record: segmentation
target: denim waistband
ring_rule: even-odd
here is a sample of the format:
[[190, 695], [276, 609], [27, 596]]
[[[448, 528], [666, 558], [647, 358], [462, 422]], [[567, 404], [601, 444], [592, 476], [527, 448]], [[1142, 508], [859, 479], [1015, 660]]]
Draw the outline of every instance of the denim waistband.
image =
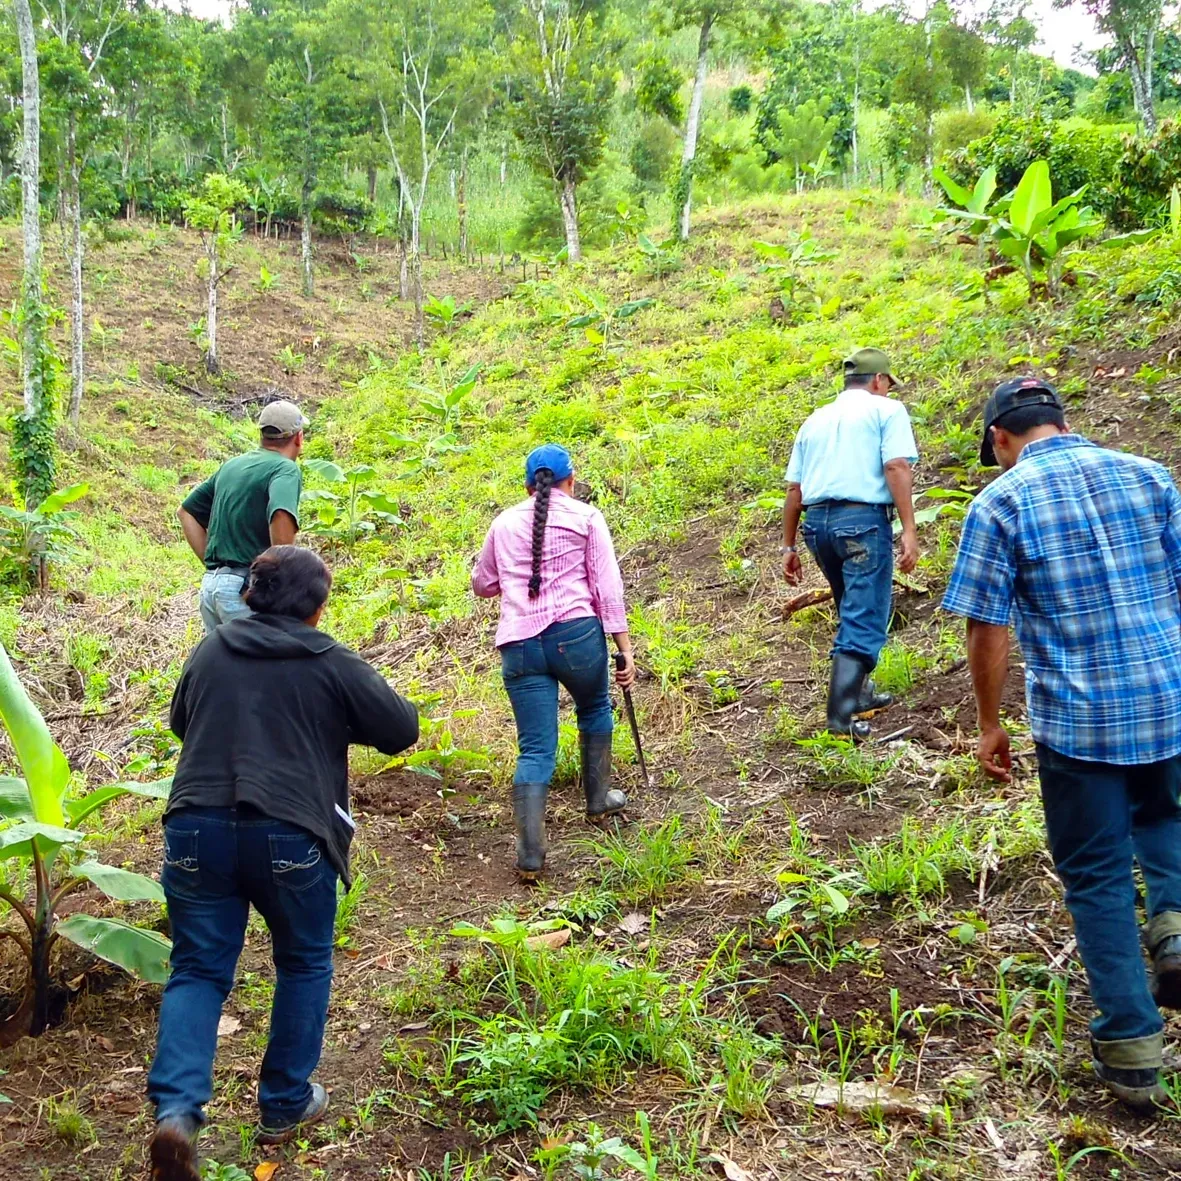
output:
[[864, 502], [848, 500], [828, 500], [817, 502], [804, 506], [806, 512], [815, 509], [839, 509], [843, 508], [858, 509], [870, 509], [881, 510], [889, 514], [894, 510], [892, 505], [880, 502]]

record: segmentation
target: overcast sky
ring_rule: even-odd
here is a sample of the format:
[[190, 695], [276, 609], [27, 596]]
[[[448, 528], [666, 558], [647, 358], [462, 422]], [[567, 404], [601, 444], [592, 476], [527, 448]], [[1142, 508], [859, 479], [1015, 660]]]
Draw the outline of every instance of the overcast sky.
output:
[[[1085, 50], [1092, 50], [1102, 44], [1104, 39], [1097, 34], [1091, 17], [1079, 6], [1064, 10], [1053, 9], [1052, 0], [1029, 0], [1025, 13], [1041, 27], [1042, 39], [1041, 51], [1052, 57], [1063, 66], [1076, 66], [1075, 51], [1080, 42]], [[230, 0], [189, 0], [189, 7], [193, 14], [200, 17], [224, 17], [232, 6]], [[922, 11], [926, 6], [925, 0], [909, 0], [911, 7]], [[982, 11], [989, 6], [985, 0], [976, 0], [975, 6]], [[956, 5], [971, 11], [973, 4]]]

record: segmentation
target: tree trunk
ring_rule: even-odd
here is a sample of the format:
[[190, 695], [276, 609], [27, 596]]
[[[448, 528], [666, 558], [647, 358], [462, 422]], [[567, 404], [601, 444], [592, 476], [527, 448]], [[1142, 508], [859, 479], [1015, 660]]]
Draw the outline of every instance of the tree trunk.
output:
[[466, 259], [468, 248], [468, 215], [466, 195], [467, 169], [468, 154], [466, 148], [461, 159], [461, 165], [459, 170], [456, 196], [457, 204], [459, 239], [459, 254]]
[[218, 294], [219, 272], [217, 234], [215, 229], [206, 241], [206, 252], [208, 263], [207, 296], [207, 323], [206, 327], [207, 345], [205, 364], [208, 373], [217, 374], [220, 368], [217, 343], [218, 313]]
[[501, 156], [499, 173], [500, 183], [502, 187], [506, 184], [507, 176], [507, 169], [508, 147], [506, 142], [502, 147], [502, 152]]
[[970, 86], [965, 85], [965, 90], [966, 106], [969, 114], [974, 114], [974, 102]]
[[378, 172], [376, 165], [370, 164], [367, 169], [367, 195], [370, 203], [376, 203]]
[[314, 280], [312, 254], [311, 193], [311, 186], [305, 182], [303, 189], [301, 203], [301, 250], [302, 286], [304, 297], [311, 298], [314, 293]]
[[1150, 29], [1146, 33], [1143, 60], [1134, 43], [1127, 37], [1120, 37], [1118, 44], [1128, 65], [1129, 76], [1133, 93], [1134, 103], [1143, 123], [1145, 134], [1150, 137], [1156, 135], [1157, 125], [1154, 100], [1151, 85], [1151, 55], [1154, 50], [1155, 30]]
[[23, 257], [22, 298], [22, 371], [24, 410], [26, 417], [34, 415], [39, 407], [43, 319], [41, 314], [42, 248], [40, 217], [40, 90], [34, 26], [29, 0], [14, 0], [14, 5], [22, 66], [22, 90], [23, 134], [21, 156]]
[[859, 171], [859, 147], [858, 126], [859, 104], [859, 71], [855, 77], [853, 94], [852, 115], [852, 126], [851, 145], [853, 186], [857, 186]]
[[563, 184], [560, 194], [560, 201], [566, 240], [568, 262], [573, 263], [581, 261], [581, 249], [575, 183], [568, 179]]
[[687, 241], [689, 236], [692, 193], [692, 175], [696, 152], [704, 90], [707, 73], [708, 50], [714, 16], [712, 12], [707, 12], [700, 28], [697, 63], [689, 109], [686, 122], [678, 196], [683, 200], [679, 213], [679, 236], [681, 241]]
[[409, 296], [409, 271], [407, 241], [402, 234], [399, 238], [400, 254], [399, 277], [399, 299], [406, 300]]
[[422, 260], [420, 250], [420, 224], [422, 205], [414, 202], [411, 206], [411, 235], [409, 257], [408, 261], [415, 316], [416, 338], [419, 350], [423, 350], [425, 346], [425, 325], [423, 305]]
[[71, 386], [69, 409], [69, 421], [74, 433], [78, 432], [81, 406], [84, 394], [85, 350], [85, 332], [83, 286], [83, 243], [80, 202], [80, 177], [81, 163], [77, 156], [76, 113], [71, 111], [68, 119], [66, 151], [67, 158], [66, 179], [66, 225], [67, 257], [70, 274]]

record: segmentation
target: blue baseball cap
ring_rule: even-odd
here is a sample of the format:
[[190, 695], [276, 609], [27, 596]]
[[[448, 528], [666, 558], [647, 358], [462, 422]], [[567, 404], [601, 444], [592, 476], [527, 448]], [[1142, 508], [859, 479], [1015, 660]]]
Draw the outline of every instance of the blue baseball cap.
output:
[[573, 472], [572, 460], [565, 448], [556, 444], [544, 444], [534, 449], [527, 457], [525, 471], [526, 486], [531, 488], [535, 485], [537, 472], [543, 468], [552, 471], [555, 483], [568, 478]]

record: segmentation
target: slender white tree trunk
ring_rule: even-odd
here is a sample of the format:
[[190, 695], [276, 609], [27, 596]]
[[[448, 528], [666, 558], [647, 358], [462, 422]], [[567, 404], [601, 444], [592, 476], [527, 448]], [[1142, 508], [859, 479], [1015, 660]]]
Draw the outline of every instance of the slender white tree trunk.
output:
[[69, 421], [74, 433], [78, 430], [85, 383], [85, 330], [83, 284], [84, 247], [80, 201], [80, 181], [81, 163], [78, 158], [76, 139], [76, 115], [71, 111], [67, 128], [67, 219], [66, 232], [68, 265], [70, 273], [71, 387], [69, 410]]
[[575, 185], [573, 180], [565, 180], [560, 193], [560, 201], [567, 246], [568, 262], [575, 263], [581, 261], [581, 248]]
[[683, 204], [679, 212], [679, 236], [682, 241], [687, 241], [689, 236], [692, 195], [692, 171], [695, 159], [704, 91], [707, 73], [708, 52], [714, 16], [708, 12], [704, 18], [700, 30], [697, 63], [689, 110], [687, 115], [681, 166]]
[[[27, 311], [41, 302], [42, 246], [40, 219], [40, 90], [34, 26], [29, 0], [13, 0], [22, 62], [22, 88], [23, 134], [21, 154], [23, 260], [22, 299]], [[25, 316], [22, 338], [22, 376], [25, 415], [31, 415], [37, 411], [37, 370], [39, 363], [39, 317]]]
[[970, 114], [974, 113], [974, 101], [970, 87], [971, 86], [965, 86], [965, 94], [967, 111]]
[[408, 263], [409, 276], [414, 304], [416, 339], [420, 352], [425, 346], [425, 321], [423, 303], [422, 261], [420, 247], [422, 204], [408, 198], [411, 205], [411, 233]]
[[220, 367], [218, 353], [217, 335], [218, 325], [218, 298], [219, 268], [217, 235], [216, 230], [210, 234], [205, 243], [208, 266], [207, 291], [207, 349], [205, 362], [207, 373], [218, 374]]
[[310, 187], [305, 181], [301, 206], [301, 250], [302, 288], [304, 296], [310, 298], [314, 295], [314, 280], [312, 250], [311, 197]]

